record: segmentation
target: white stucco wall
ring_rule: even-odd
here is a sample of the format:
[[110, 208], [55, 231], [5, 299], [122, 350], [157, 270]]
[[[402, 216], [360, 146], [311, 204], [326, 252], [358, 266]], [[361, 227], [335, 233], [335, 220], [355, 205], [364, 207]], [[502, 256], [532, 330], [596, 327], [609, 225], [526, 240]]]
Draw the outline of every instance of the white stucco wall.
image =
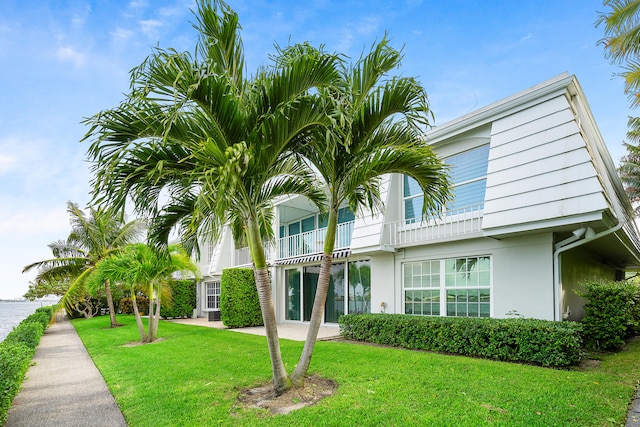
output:
[[569, 306], [571, 313], [568, 320], [580, 320], [584, 315], [584, 306], [585, 300], [574, 292], [577, 291], [584, 291], [583, 284], [588, 281], [596, 279], [602, 279], [615, 280], [616, 274], [616, 268], [602, 264], [602, 259], [581, 247], [562, 253], [560, 260], [562, 275], [561, 279], [562, 293], [562, 310], [564, 313]]
[[[480, 238], [443, 244], [435, 244], [406, 248], [393, 255], [393, 269], [388, 266], [388, 260], [378, 265], [380, 257], [372, 257], [372, 308], [379, 304], [382, 297], [388, 304], [386, 313], [403, 313], [402, 266], [404, 262], [442, 259], [473, 256], [491, 256], [492, 266], [491, 316], [500, 318], [510, 311], [516, 311], [523, 316], [549, 320], [553, 320], [553, 295], [552, 236], [550, 232], [533, 235], [502, 239]], [[389, 296], [389, 282], [388, 274], [392, 270], [394, 275], [393, 300]]]

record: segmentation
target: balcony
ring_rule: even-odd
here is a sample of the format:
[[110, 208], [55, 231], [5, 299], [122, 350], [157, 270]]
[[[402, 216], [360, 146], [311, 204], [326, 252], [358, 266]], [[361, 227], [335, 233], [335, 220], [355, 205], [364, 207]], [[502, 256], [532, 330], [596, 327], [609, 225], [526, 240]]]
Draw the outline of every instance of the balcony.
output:
[[[267, 241], [265, 244], [265, 255], [268, 260], [272, 261], [309, 255], [322, 253], [326, 235], [326, 228], [322, 228], [278, 239], [275, 246]], [[354, 221], [338, 224], [336, 232], [335, 250], [346, 249], [350, 247], [353, 230]], [[250, 265], [251, 261], [248, 248], [242, 248], [234, 251], [232, 262], [234, 266]]]
[[423, 244], [429, 242], [446, 240], [453, 237], [482, 232], [482, 205], [475, 205], [455, 210], [444, 212], [440, 218], [430, 218], [423, 221], [419, 218], [410, 220], [402, 220], [384, 224], [384, 244], [395, 247], [411, 246], [417, 244]]

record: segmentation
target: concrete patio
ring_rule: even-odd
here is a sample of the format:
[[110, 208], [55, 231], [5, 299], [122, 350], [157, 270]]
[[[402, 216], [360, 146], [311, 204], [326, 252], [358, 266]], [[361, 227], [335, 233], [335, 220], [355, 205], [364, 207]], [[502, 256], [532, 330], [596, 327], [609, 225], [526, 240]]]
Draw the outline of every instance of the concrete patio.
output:
[[[227, 329], [231, 331], [250, 334], [265, 336], [265, 330], [264, 326], [254, 327], [238, 328], [230, 329], [223, 325], [222, 321], [210, 321], [206, 318], [189, 318], [185, 319], [174, 319], [166, 321], [189, 325], [222, 329]], [[283, 323], [278, 325], [278, 334], [279, 338], [297, 341], [305, 341], [309, 324], [295, 323]], [[319, 330], [317, 340], [329, 340], [339, 337], [339, 329], [337, 325], [335, 327], [331, 326], [321, 326]]]

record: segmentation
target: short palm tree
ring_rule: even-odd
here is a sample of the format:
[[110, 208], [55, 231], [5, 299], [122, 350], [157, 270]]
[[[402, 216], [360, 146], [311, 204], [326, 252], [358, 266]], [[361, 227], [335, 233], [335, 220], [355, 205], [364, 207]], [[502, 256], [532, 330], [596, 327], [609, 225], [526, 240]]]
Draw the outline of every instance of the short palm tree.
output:
[[322, 106], [322, 98], [310, 94], [311, 89], [331, 84], [337, 78], [336, 57], [329, 55], [300, 56], [294, 61], [261, 68], [255, 77], [245, 80], [243, 53], [237, 14], [221, 1], [200, 0], [197, 13], [198, 43], [194, 54], [158, 49], [132, 72], [131, 92], [117, 108], [104, 111], [86, 121], [92, 127], [85, 138], [93, 140], [88, 154], [94, 163], [94, 196], [98, 202], [122, 206], [130, 197], [137, 212], [150, 219], [150, 239], [156, 245], [165, 246], [171, 230], [177, 229], [187, 250], [197, 249], [197, 237], [215, 238], [226, 223], [231, 224], [238, 240], [244, 237], [250, 249], [271, 359], [275, 392], [279, 393], [291, 385], [281, 357], [270, 283], [264, 251], [265, 230], [270, 230], [271, 208], [274, 199], [289, 194], [302, 194], [320, 203], [325, 195], [306, 165], [293, 155], [292, 148], [307, 142], [316, 128], [331, 123]]
[[[104, 259], [97, 264], [94, 272], [87, 281], [87, 286], [91, 289], [100, 286], [103, 282], [121, 283], [130, 288], [133, 307], [142, 342], [151, 342], [155, 340], [160, 316], [160, 307], [162, 299], [171, 300], [171, 287], [167, 285], [172, 281], [174, 273], [191, 273], [196, 280], [200, 277], [199, 267], [192, 260], [185, 250], [179, 245], [169, 245], [166, 252], [160, 252], [146, 244], [139, 243], [129, 245], [117, 254]], [[136, 293], [139, 289], [149, 297], [149, 308], [148, 333], [145, 332], [136, 300]]]
[[[321, 92], [328, 103], [334, 103], [336, 119], [329, 131], [314, 139], [313, 143], [300, 148], [300, 152], [313, 164], [323, 179], [328, 189], [328, 222], [319, 277], [305, 346], [291, 378], [294, 384], [301, 385], [307, 372], [323, 314], [330, 280], [332, 257], [335, 241], [339, 208], [345, 203], [355, 212], [364, 208], [375, 214], [382, 206], [379, 185], [383, 174], [400, 173], [413, 177], [424, 193], [423, 214], [438, 211], [449, 196], [449, 185], [446, 167], [425, 143], [421, 129], [429, 125], [429, 108], [426, 94], [422, 86], [413, 78], [388, 78], [388, 73], [400, 65], [401, 53], [389, 46], [386, 36], [351, 67], [345, 68], [340, 85]], [[295, 55], [300, 52], [290, 51], [283, 55]]]
[[[125, 223], [123, 215], [114, 209], [90, 208], [88, 216], [75, 204], [68, 202], [67, 209], [71, 219], [72, 230], [66, 240], [53, 242], [49, 246], [53, 254], [53, 258], [33, 263], [24, 267], [23, 273], [38, 268], [36, 282], [67, 282], [68, 287], [61, 301], [66, 307], [71, 307], [76, 299], [86, 293], [86, 280], [90, 275], [99, 261], [116, 253], [126, 245], [139, 239], [146, 228], [141, 220], [135, 220]], [[101, 283], [106, 295], [110, 316], [111, 327], [117, 326], [116, 315], [111, 290], [111, 284], [108, 280]]]

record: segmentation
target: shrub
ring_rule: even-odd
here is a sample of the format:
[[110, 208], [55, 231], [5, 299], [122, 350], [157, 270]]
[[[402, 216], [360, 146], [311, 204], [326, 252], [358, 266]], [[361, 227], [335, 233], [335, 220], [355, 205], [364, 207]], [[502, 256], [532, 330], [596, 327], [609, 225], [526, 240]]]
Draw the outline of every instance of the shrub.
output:
[[424, 317], [394, 314], [349, 314], [339, 317], [340, 332], [344, 338], [412, 349], [416, 349], [449, 353], [507, 361], [530, 363], [543, 366], [560, 367], [576, 364], [582, 359], [581, 343], [581, 326], [574, 322], [558, 322], [519, 318], [505, 319], [452, 318], [440, 317]]
[[30, 315], [22, 321], [27, 323], [34, 322], [41, 324], [44, 330], [48, 327], [51, 320], [53, 311], [51, 310], [46, 311], [42, 310], [43, 311], [37, 311], [41, 309], [37, 309], [36, 312]]
[[[148, 314], [149, 306], [149, 299], [145, 296], [141, 296], [136, 296], [136, 301], [140, 314], [143, 315]], [[122, 313], [127, 314], [133, 314], [133, 305], [130, 297], [120, 299], [120, 309]]]
[[39, 343], [44, 330], [45, 329], [42, 324], [36, 321], [28, 321], [25, 319], [6, 336], [4, 342], [15, 343], [22, 343], [33, 349], [35, 349]]
[[48, 325], [54, 312], [52, 307], [42, 307], [26, 318], [8, 334], [0, 344], [0, 426], [6, 421], [8, 411], [15, 396], [19, 389], [30, 361], [44, 331]]
[[637, 332], [640, 319], [640, 308], [638, 304], [640, 300], [640, 288], [634, 284], [624, 281], [615, 282], [611, 281], [593, 281], [584, 285], [586, 291], [577, 293], [586, 299], [585, 314], [582, 321], [586, 346], [590, 348], [598, 348], [607, 350], [620, 348], [625, 342], [625, 338]]
[[175, 318], [182, 317], [189, 317], [193, 315], [193, 311], [196, 307], [196, 285], [194, 280], [180, 280], [171, 282], [172, 296], [172, 302], [169, 304], [162, 303], [160, 315], [164, 318], [171, 317]]
[[34, 352], [33, 348], [21, 342], [9, 342], [5, 339], [0, 345], [0, 425], [4, 425], [7, 417], [7, 413], [15, 396], [19, 389]]
[[263, 325], [263, 320], [261, 311], [254, 277], [253, 270], [248, 268], [229, 268], [223, 270], [221, 281], [221, 288], [220, 303], [221, 319], [224, 325], [230, 328], [246, 327]]

